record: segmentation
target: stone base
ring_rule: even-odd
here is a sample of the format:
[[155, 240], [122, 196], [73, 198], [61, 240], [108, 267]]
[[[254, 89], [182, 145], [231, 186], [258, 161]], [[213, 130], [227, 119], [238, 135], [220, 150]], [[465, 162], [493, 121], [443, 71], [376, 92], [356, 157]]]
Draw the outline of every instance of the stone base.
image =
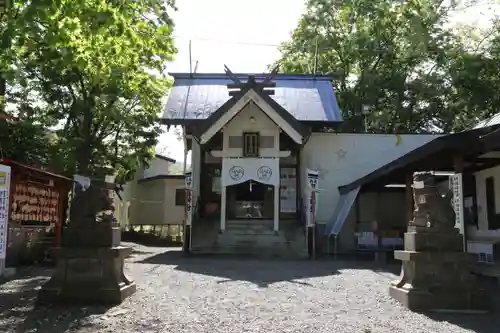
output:
[[491, 308], [486, 293], [482, 291], [458, 290], [436, 290], [431, 292], [426, 290], [420, 290], [411, 288], [397, 287], [397, 281], [389, 287], [389, 295], [401, 303], [406, 307], [413, 311], [445, 310], [487, 310]]
[[55, 251], [57, 262], [56, 271], [49, 281], [44, 284], [38, 295], [38, 302], [43, 303], [61, 302], [74, 303], [107, 304], [118, 304], [136, 291], [136, 284], [125, 277], [123, 270], [125, 257], [131, 253], [132, 249], [120, 246], [109, 248], [60, 248]]
[[91, 227], [84, 225], [70, 225], [63, 230], [62, 246], [65, 248], [74, 247], [81, 247], [86, 248], [94, 246], [94, 247], [107, 248], [116, 247], [120, 246], [121, 238], [121, 229], [118, 227], [113, 227], [106, 223], [97, 223]]

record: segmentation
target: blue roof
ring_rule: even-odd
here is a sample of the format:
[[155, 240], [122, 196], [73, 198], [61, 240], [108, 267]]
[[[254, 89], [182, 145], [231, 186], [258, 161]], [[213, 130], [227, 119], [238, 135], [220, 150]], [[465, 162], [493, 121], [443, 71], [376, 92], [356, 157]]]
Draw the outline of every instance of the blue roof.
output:
[[498, 113], [489, 118], [480, 122], [473, 127], [473, 129], [476, 129], [483, 128], [496, 125], [500, 125], [500, 113]]
[[[342, 118], [331, 82], [331, 77], [320, 76], [279, 74], [273, 79], [276, 84], [275, 94], [270, 96], [299, 121], [310, 121], [341, 122]], [[171, 74], [175, 80], [170, 92], [162, 117], [164, 122], [174, 122], [184, 120], [206, 119], [227, 101], [230, 99], [226, 84], [233, 83], [225, 74], [200, 74], [175, 73]], [[234, 74], [242, 81], [246, 81], [249, 75], [255, 75], [257, 81], [263, 80], [267, 74]]]

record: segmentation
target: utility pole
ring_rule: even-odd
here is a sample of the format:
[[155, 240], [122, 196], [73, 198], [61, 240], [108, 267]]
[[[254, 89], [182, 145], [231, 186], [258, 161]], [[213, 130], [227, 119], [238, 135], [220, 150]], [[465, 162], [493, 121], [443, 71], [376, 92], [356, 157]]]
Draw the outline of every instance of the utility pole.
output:
[[317, 69], [318, 55], [318, 36], [316, 36], [315, 41], [315, 50], [314, 61], [313, 76], [316, 76]]

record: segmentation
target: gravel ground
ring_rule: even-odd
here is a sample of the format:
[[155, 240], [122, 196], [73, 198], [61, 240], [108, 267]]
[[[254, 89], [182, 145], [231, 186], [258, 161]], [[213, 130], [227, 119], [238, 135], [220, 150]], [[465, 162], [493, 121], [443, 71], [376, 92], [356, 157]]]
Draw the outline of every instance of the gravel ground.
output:
[[47, 307], [34, 309], [33, 303], [36, 296], [36, 290], [50, 275], [50, 270], [35, 269], [21, 273], [18, 279], [0, 284], [0, 332], [117, 332], [130, 333], [141, 332], [212, 333], [267, 332], [363, 333], [388, 332], [394, 333], [451, 332], [457, 333], [468, 332], [491, 333], [500, 332], [500, 316], [493, 314], [484, 315], [420, 314], [410, 312], [388, 297], [388, 286], [390, 281], [396, 278], [397, 267], [376, 268], [370, 263], [331, 261], [264, 261], [223, 258], [184, 258], [174, 249], [144, 247], [134, 244], [135, 252], [127, 261], [126, 273], [138, 283], [138, 291], [119, 306], [111, 308], [98, 307], [70, 308]]

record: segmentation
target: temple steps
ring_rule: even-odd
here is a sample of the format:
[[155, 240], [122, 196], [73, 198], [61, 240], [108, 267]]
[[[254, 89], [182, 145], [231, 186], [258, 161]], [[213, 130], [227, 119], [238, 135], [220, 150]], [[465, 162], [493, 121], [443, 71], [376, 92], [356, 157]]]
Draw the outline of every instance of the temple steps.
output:
[[280, 230], [276, 232], [273, 229], [273, 220], [247, 220], [245, 221], [226, 221], [226, 231], [220, 232], [217, 224], [210, 223], [206, 223], [197, 227], [193, 225], [192, 249], [192, 253], [206, 254], [245, 255], [259, 257], [298, 258], [307, 257], [307, 252], [305, 239], [305, 235], [302, 228], [298, 227], [298, 223], [294, 221], [280, 221]]

